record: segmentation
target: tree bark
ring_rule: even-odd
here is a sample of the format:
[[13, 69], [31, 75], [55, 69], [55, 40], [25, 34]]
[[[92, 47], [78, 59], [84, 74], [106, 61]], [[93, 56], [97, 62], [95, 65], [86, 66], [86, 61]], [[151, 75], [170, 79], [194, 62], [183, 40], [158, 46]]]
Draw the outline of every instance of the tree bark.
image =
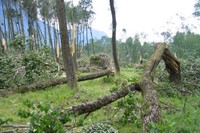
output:
[[172, 55], [168, 49], [165, 49], [164, 53], [162, 57], [163, 60], [165, 61], [166, 69], [170, 76], [169, 77], [170, 82], [174, 82], [178, 83], [181, 79], [181, 75], [180, 62]]
[[90, 30], [91, 41], [93, 54], [95, 54], [95, 49], [93, 36], [92, 31], [91, 25], [89, 28]]
[[114, 5], [114, 0], [110, 0], [110, 4], [112, 19], [112, 44], [113, 56], [115, 67], [116, 73], [119, 74], [120, 74], [120, 69], [118, 60], [117, 56], [116, 41], [116, 24], [117, 26], [116, 21], [116, 17]]
[[71, 53], [70, 55], [69, 41], [68, 34], [67, 30], [68, 31], [67, 27], [66, 16], [65, 5], [64, 0], [56, 0], [57, 14], [59, 22], [59, 26], [61, 38], [62, 46], [62, 53], [64, 64], [65, 69], [69, 86], [72, 88], [76, 88], [77, 86], [77, 80], [75, 71], [73, 61]]
[[66, 110], [64, 111], [69, 111], [76, 115], [81, 115], [85, 113], [90, 113], [99, 109], [119, 99], [126, 96], [129, 92], [138, 90], [141, 88], [136, 84], [132, 84], [128, 85], [120, 90], [114, 92], [108, 95], [101, 98], [99, 98], [95, 101], [91, 102], [81, 103], [81, 104], [70, 107]]
[[[31, 91], [35, 91], [45, 89], [45, 88], [54, 86], [66, 83], [68, 82], [66, 78], [60, 78], [62, 79], [57, 79], [44, 82], [40, 82], [35, 84], [24, 86], [13, 88], [4, 89], [0, 89], [0, 97], [2, 97], [15, 93], [25, 93]], [[98, 78], [109, 75], [112, 75], [113, 73], [113, 71], [111, 70], [104, 70], [96, 73], [94, 73], [87, 75], [78, 77], [78, 81], [81, 82], [79, 81], [84, 81]]]
[[25, 44], [25, 36], [24, 23], [23, 15], [22, 4], [22, 0], [19, 0], [20, 16], [20, 21], [22, 32], [21, 30], [23, 40], [23, 44]]

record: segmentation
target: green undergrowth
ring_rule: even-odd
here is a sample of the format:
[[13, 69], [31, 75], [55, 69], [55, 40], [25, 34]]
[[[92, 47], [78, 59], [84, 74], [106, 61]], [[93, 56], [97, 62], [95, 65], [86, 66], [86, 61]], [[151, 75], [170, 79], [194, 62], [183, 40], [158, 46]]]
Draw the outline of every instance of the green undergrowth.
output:
[[62, 103], [66, 103], [67, 105], [67, 99], [71, 98], [74, 94], [74, 91], [68, 88], [67, 85], [61, 85], [59, 86], [54, 87], [50, 88], [45, 89], [47, 90], [42, 90], [34, 92], [30, 92], [21, 94], [15, 94], [8, 96], [4, 98], [0, 98], [0, 118], [3, 117], [8, 118], [12, 118], [14, 122], [19, 123], [23, 123], [27, 121], [23, 119], [21, 119], [17, 116], [18, 110], [26, 107], [23, 105], [23, 101], [27, 99], [31, 100], [29, 101], [37, 102], [50, 103], [53, 105], [58, 105]]
[[[104, 77], [92, 80], [80, 82], [78, 84], [78, 89], [72, 90], [66, 85], [61, 85], [53, 87], [48, 88], [45, 90], [20, 94], [14, 94], [0, 99], [0, 119], [3, 118], [5, 119], [10, 118], [14, 121], [10, 122], [13, 124], [26, 124], [31, 119], [23, 119], [18, 116], [18, 112], [23, 109], [25, 110], [28, 108], [22, 103], [27, 100], [27, 99], [34, 103], [40, 103], [38, 104], [44, 103], [44, 105], [49, 104], [53, 107], [58, 107], [62, 109], [65, 109], [71, 106], [76, 105], [83, 102], [93, 101], [104, 96], [116, 91], [122, 88], [128, 84], [137, 82], [142, 72], [142, 69], [122, 68], [120, 77], [114, 76]], [[183, 94], [176, 85], [165, 83], [163, 82], [158, 84], [157, 88], [160, 99], [160, 103], [162, 111], [162, 118], [160, 123], [156, 124], [150, 124], [148, 128], [150, 132], [155, 133], [163, 132], [166, 133], [193, 133], [200, 131], [200, 101], [198, 93], [192, 94]], [[105, 125], [105, 127], [109, 128], [109, 131], [114, 131], [113, 128], [117, 129], [119, 133], [134, 133], [141, 132], [141, 115], [142, 99], [141, 93], [137, 92], [129, 93], [125, 98], [122, 98], [113, 103], [98, 110], [88, 115], [86, 114], [73, 118], [71, 122], [67, 123], [71, 127], [77, 127], [72, 131], [75, 133], [86, 131], [89, 131], [89, 125], [93, 124], [94, 125], [92, 129], [94, 132], [100, 128]]]

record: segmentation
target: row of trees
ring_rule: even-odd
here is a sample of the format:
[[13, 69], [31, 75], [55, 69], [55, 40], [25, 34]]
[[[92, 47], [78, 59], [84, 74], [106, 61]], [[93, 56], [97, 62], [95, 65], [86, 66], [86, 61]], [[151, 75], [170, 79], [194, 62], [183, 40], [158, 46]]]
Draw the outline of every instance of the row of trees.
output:
[[[50, 45], [53, 56], [59, 56], [59, 53], [56, 51], [59, 51], [60, 43], [58, 27], [58, 17], [56, 11], [56, 0], [31, 0], [33, 1], [27, 0], [1, 0], [0, 3], [1, 7], [0, 9], [3, 17], [0, 21], [1, 21], [0, 32], [0, 39], [6, 42], [2, 46], [3, 52], [5, 52], [5, 49], [11, 47], [9, 42], [12, 40], [20, 37], [23, 40], [21, 45], [25, 48], [28, 48], [32, 50], [38, 49], [44, 45]], [[70, 41], [73, 41], [73, 35], [77, 35], [76, 44], [80, 43], [79, 47], [81, 52], [82, 45], [89, 43], [88, 35], [92, 36], [91, 25], [93, 18], [94, 13], [92, 9], [92, 0], [80, 0], [78, 4], [74, 7], [73, 0], [65, 3], [66, 11], [65, 15], [67, 16], [67, 21], [69, 29], [69, 37]], [[90, 49], [87, 46], [88, 54]], [[86, 43], [85, 41], [86, 38]], [[77, 49], [78, 51], [78, 46]], [[94, 54], [94, 49], [93, 52]]]
[[[0, 30], [0, 38], [2, 43], [3, 43], [1, 52], [5, 52], [6, 47], [9, 48], [13, 44], [9, 42], [20, 38], [21, 40], [16, 47], [23, 47], [32, 49], [39, 49], [43, 44], [48, 44], [51, 48], [52, 55], [58, 58], [60, 49], [60, 35], [58, 30], [58, 19], [55, 6], [56, 6], [55, 0], [35, 0], [31, 1], [27, 0], [1, 0], [0, 2], [1, 6], [0, 11], [1, 9], [2, 16]], [[100, 40], [88, 40], [89, 36], [92, 37], [91, 22], [92, 24], [94, 14], [92, 4], [92, 0], [80, 0], [76, 7], [73, 3], [73, 0], [65, 3], [69, 35], [69, 41], [75, 46], [77, 54], [76, 54], [79, 58], [84, 52], [88, 55], [97, 53], [101, 51], [105, 46], [110, 44], [111, 40], [107, 37], [104, 37]], [[134, 62], [138, 60], [138, 55], [145, 54], [139, 50], [141, 46], [138, 34], [134, 37], [129, 37], [123, 45], [121, 44], [118, 49], [120, 52], [118, 53], [121, 58], [127, 61], [132, 61]], [[198, 36], [188, 31], [186, 33], [182, 33], [178, 32], [173, 38], [168, 31], [161, 34], [168, 40], [171, 38], [176, 46], [184, 45], [185, 49], [190, 44], [184, 41], [180, 42], [181, 38], [183, 41], [186, 34], [190, 38], [194, 35], [196, 39], [192, 41], [198, 41]], [[198, 6], [198, 1], [195, 7], [195, 11], [194, 15], [198, 17], [199, 15]], [[111, 53], [111, 46], [107, 51], [107, 53]], [[180, 57], [181, 51], [177, 52]], [[44, 22], [42, 27], [41, 22]], [[144, 55], [141, 56], [144, 58]], [[123, 51], [120, 49], [124, 49]]]

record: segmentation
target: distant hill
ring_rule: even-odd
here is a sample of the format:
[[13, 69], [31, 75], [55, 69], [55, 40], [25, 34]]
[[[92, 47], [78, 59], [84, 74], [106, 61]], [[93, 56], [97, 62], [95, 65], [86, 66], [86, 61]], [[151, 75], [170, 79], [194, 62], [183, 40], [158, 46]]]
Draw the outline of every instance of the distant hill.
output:
[[101, 39], [103, 35], [104, 36], [108, 36], [107, 35], [105, 32], [94, 29], [92, 29], [93, 37], [95, 39]]

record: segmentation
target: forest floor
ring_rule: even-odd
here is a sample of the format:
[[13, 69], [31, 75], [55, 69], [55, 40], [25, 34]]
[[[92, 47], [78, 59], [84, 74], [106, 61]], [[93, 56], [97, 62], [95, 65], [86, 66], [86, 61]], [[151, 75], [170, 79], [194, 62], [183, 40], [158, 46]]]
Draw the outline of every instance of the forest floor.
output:
[[[78, 84], [78, 90], [72, 90], [65, 84], [47, 88], [44, 90], [39, 91], [20, 94], [19, 93], [0, 98], [0, 118], [4, 117], [13, 119], [11, 124], [16, 125], [27, 125], [28, 119], [23, 119], [18, 116], [18, 111], [21, 109], [26, 109], [27, 107], [23, 105], [23, 101], [27, 99], [34, 102], [50, 103], [53, 107], [62, 107], [66, 108], [83, 102], [92, 101], [104, 96], [120, 88], [122, 82], [126, 81], [129, 83], [137, 82], [142, 72], [142, 69], [122, 68], [120, 77], [104, 77], [92, 80], [80, 82]], [[156, 83], [158, 92], [160, 99], [160, 103], [162, 111], [162, 119], [160, 124], [154, 125], [150, 125], [150, 132], [174, 132], [191, 133], [200, 132], [200, 102], [199, 93], [187, 94], [183, 94], [176, 90], [176, 85], [171, 84], [167, 81]], [[85, 118], [86, 115], [79, 116], [70, 123], [68, 124], [75, 126], [74, 132], [78, 132], [82, 126], [84, 126], [101, 122], [105, 122], [109, 124], [119, 131], [119, 133], [123, 133], [140, 132], [141, 124], [140, 118], [141, 112], [140, 113], [142, 103], [141, 94], [138, 92], [134, 92], [129, 95], [116, 101], [111, 104], [96, 111], [90, 114]], [[0, 127], [0, 132], [4, 129]]]

